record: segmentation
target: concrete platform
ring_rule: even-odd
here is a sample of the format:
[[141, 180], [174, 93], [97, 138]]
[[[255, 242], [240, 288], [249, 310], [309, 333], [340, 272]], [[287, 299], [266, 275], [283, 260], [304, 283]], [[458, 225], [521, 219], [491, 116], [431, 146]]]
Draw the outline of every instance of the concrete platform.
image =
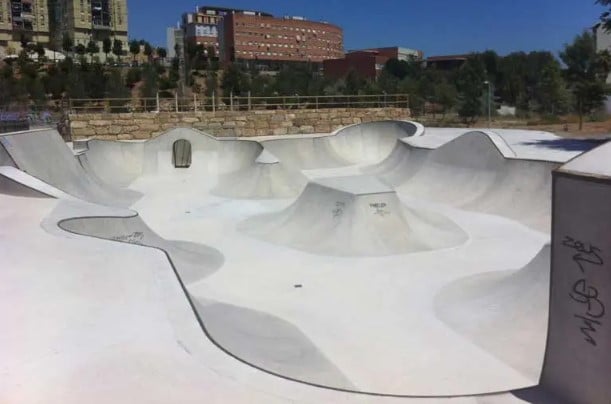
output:
[[[282, 139], [217, 140], [194, 130], [176, 129], [148, 142], [92, 142], [74, 157], [53, 130], [1, 135], [0, 160], [0, 322], [13, 325], [0, 334], [0, 402], [49, 403], [105, 402], [313, 402], [432, 402], [468, 403], [561, 402], [540, 383], [548, 338], [550, 239], [552, 171], [594, 144], [570, 145], [571, 151], [548, 147], [554, 135], [527, 132], [430, 130], [406, 121], [351, 126], [332, 135]], [[190, 169], [172, 167], [171, 145], [180, 138], [191, 142], [193, 153]], [[45, 150], [31, 150], [37, 139], [62, 158], [56, 161], [41, 158]], [[261, 181], [250, 176], [259, 166], [272, 168]], [[572, 171], [589, 171], [590, 159], [572, 167]]]

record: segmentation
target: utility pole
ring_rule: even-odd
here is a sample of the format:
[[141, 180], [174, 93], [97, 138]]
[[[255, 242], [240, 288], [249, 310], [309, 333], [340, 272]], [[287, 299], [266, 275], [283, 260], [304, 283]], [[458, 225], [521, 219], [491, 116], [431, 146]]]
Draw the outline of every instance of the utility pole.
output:
[[487, 97], [488, 103], [487, 101], [488, 107], [488, 128], [491, 128], [491, 97], [492, 99], [491, 92], [491, 82], [487, 80], [483, 83], [487, 85], [488, 91]]

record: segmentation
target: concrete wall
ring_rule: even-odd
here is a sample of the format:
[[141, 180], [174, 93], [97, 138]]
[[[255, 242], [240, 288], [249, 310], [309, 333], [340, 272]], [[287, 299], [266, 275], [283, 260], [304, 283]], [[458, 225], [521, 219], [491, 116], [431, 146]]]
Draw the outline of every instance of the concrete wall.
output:
[[[563, 168], [554, 173], [553, 193], [552, 265], [548, 340], [542, 379], [543, 387], [569, 403], [611, 403], [611, 198], [611, 176], [589, 171], [597, 162], [608, 162], [611, 155], [611, 147], [606, 148], [609, 153], [605, 156], [602, 147], [597, 151], [589, 153], [568, 164], [570, 171]], [[585, 167], [584, 173], [572, 171], [573, 167]]]
[[216, 136], [239, 137], [314, 133], [328, 133], [346, 125], [385, 120], [407, 119], [410, 115], [409, 110], [402, 108], [369, 108], [365, 109], [342, 109], [308, 110], [233, 111], [174, 113], [167, 112], [155, 113], [85, 114], [70, 114], [64, 128], [69, 133], [63, 133], [65, 138], [70, 137], [75, 140], [86, 138], [92, 138], [104, 140], [118, 140], [149, 139], [175, 127], [192, 127]]

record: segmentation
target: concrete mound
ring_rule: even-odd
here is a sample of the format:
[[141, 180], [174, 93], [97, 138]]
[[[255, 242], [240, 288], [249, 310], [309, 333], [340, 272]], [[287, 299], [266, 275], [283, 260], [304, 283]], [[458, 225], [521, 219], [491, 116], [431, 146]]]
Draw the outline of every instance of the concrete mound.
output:
[[271, 372], [297, 380], [320, 385], [352, 390], [357, 389], [348, 379], [316, 346], [299, 328], [287, 321], [269, 314], [243, 307], [203, 299], [199, 299], [195, 307], [205, 323], [207, 331], [213, 340], [237, 358]]
[[380, 164], [363, 169], [367, 173], [376, 175], [385, 182], [395, 186], [400, 194], [452, 205], [464, 209], [504, 216], [522, 223], [540, 231], [549, 231], [550, 216], [551, 172], [559, 164], [551, 162], [516, 159], [502, 153], [498, 142], [493, 141], [489, 134], [482, 132], [469, 132], [435, 149], [418, 148], [400, 141], [392, 154]]
[[287, 169], [274, 155], [264, 149], [252, 165], [232, 173], [221, 176], [217, 187], [211, 191], [214, 194], [224, 197], [240, 199], [265, 199], [288, 198], [296, 197], [303, 189], [306, 183], [306, 178], [300, 171]]
[[437, 317], [456, 331], [532, 380], [534, 385], [539, 379], [543, 362], [547, 331], [547, 317], [549, 301], [550, 257], [550, 246], [546, 245], [533, 260], [521, 269], [480, 274], [455, 281], [440, 291], [435, 300], [435, 310]]
[[338, 256], [384, 256], [434, 250], [456, 246], [468, 240], [466, 233], [450, 220], [432, 212], [418, 211], [404, 207], [393, 190], [372, 176], [354, 176], [352, 177], [334, 177], [314, 180], [309, 183], [299, 198], [293, 204], [283, 211], [251, 218], [240, 224], [240, 230], [252, 236], [274, 243], [316, 254]]

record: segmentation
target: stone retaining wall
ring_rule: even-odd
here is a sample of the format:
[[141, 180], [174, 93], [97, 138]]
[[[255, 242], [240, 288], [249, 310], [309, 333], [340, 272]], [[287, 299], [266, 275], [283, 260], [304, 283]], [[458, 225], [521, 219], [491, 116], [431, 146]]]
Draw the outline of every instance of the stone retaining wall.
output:
[[159, 135], [167, 130], [178, 127], [191, 127], [219, 137], [239, 137], [317, 133], [328, 133], [347, 125], [374, 121], [404, 119], [409, 118], [409, 110], [402, 108], [369, 108], [363, 109], [288, 110], [244, 111], [192, 112], [179, 113], [163, 112], [159, 113], [79, 114], [70, 114], [65, 126], [69, 133], [65, 134], [75, 140], [86, 138], [92, 138], [104, 140], [119, 140], [148, 139]]

